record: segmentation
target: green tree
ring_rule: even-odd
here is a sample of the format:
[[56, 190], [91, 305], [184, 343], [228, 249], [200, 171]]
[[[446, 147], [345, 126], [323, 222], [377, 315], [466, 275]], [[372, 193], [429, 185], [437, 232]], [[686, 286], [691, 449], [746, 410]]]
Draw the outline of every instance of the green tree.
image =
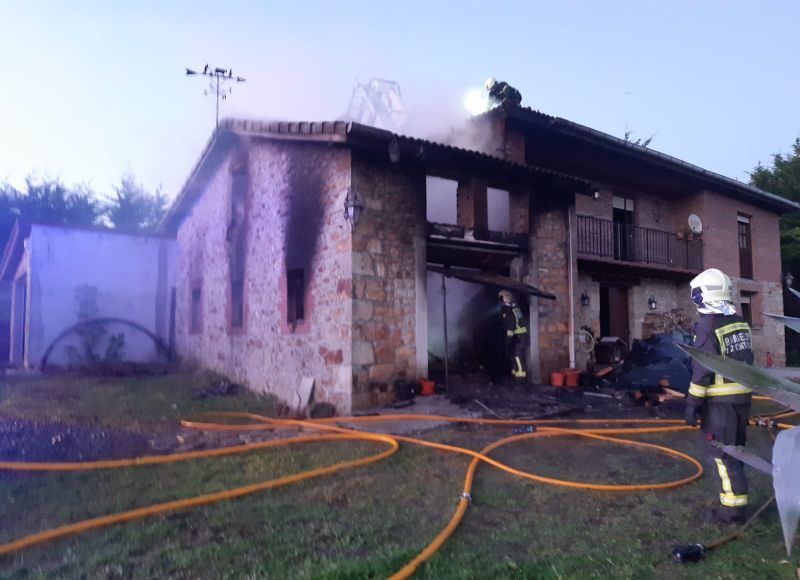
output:
[[119, 185], [114, 187], [114, 193], [108, 200], [104, 208], [104, 213], [115, 228], [126, 231], [143, 231], [154, 230], [167, 210], [167, 198], [158, 190], [152, 194], [136, 181], [132, 174], [127, 173], [122, 176]]
[[[750, 183], [763, 190], [800, 202], [800, 137], [792, 144], [792, 152], [785, 154], [773, 154], [772, 159], [772, 167], [766, 167], [759, 163], [750, 174]], [[782, 262], [785, 270], [792, 271], [795, 276], [800, 276], [800, 213], [781, 215], [780, 226]]]
[[25, 181], [25, 187], [19, 190], [8, 182], [0, 184], [0, 243], [4, 245], [16, 220], [20, 218], [33, 222], [39, 222], [56, 225], [72, 225], [85, 226], [97, 224], [101, 214], [101, 207], [95, 195], [87, 186], [67, 187], [58, 179], [29, 177]]
[[[772, 155], [772, 167], [766, 167], [759, 163], [750, 174], [750, 183], [761, 189], [795, 201], [800, 201], [800, 137], [793, 142], [791, 153]], [[781, 257], [783, 270], [792, 272], [796, 278], [800, 278], [800, 213], [782, 214], [780, 222]], [[785, 337], [787, 364], [794, 365], [800, 364], [800, 334], [786, 330]], [[784, 292], [784, 312], [790, 316], [800, 316], [800, 304], [794, 296]]]

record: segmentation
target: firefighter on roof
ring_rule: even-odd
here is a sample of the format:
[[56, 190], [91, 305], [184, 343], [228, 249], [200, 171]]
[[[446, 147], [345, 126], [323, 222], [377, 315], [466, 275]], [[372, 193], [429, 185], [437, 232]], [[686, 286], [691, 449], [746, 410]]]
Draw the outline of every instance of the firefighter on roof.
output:
[[526, 364], [529, 339], [528, 324], [520, 307], [515, 303], [513, 294], [508, 290], [500, 290], [499, 295], [502, 302], [501, 307], [501, 317], [506, 337], [506, 342], [512, 365], [512, 375], [516, 378], [526, 378]]
[[[752, 392], [750, 388], [728, 380], [693, 361], [691, 382], [687, 398], [685, 418], [688, 425], [695, 426], [700, 422], [719, 483], [719, 506], [713, 509], [711, 514], [715, 520], [726, 523], [743, 521], [748, 499], [748, 487], [742, 463], [726, 454], [710, 442], [717, 441], [727, 445], [745, 446]], [[732, 302], [732, 284], [730, 278], [718, 269], [707, 269], [690, 282], [692, 299], [700, 315], [700, 320], [695, 326], [694, 346], [700, 350], [753, 364], [751, 328], [736, 312]]]
[[521, 103], [521, 93], [516, 89], [505, 82], [497, 82], [493, 77], [489, 77], [485, 83], [485, 87], [489, 94], [490, 100], [493, 106], [498, 105], [502, 107], [519, 107]]

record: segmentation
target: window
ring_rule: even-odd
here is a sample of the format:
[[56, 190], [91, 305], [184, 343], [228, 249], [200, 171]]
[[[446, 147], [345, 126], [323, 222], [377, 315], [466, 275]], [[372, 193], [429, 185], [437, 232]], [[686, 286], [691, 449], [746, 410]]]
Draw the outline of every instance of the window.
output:
[[752, 248], [751, 232], [750, 221], [750, 217], [745, 215], [739, 214], [737, 219], [740, 272], [741, 278], [753, 279]]
[[305, 273], [304, 269], [289, 269], [287, 273], [287, 322], [293, 326], [303, 321], [305, 316]]
[[248, 160], [244, 158], [237, 161], [231, 168], [230, 219], [226, 237], [229, 244], [229, 282], [230, 286], [229, 309], [229, 327], [231, 331], [242, 331], [245, 326], [245, 289], [247, 210], [247, 199], [249, 187]]
[[751, 303], [749, 302], [749, 298], [743, 298], [741, 304], [740, 303], [741, 309], [740, 316], [752, 327], [753, 324], [752, 317]]
[[232, 253], [230, 266], [231, 270], [230, 275], [230, 325], [231, 329], [243, 329], [245, 319], [244, 296], [245, 252], [244, 236], [242, 235], [237, 237]]
[[509, 191], [495, 188], [487, 188], [488, 226], [489, 230], [505, 232], [510, 231], [510, 198]]
[[197, 334], [202, 332], [202, 292], [200, 283], [198, 282], [192, 285], [190, 296], [190, 334]]
[[739, 311], [740, 316], [753, 328], [760, 328], [763, 323], [763, 319], [761, 301], [759, 293], [747, 291], [742, 291], [740, 296]]
[[614, 251], [614, 258], [618, 260], [623, 260], [630, 261], [634, 260], [634, 245], [633, 241], [634, 227], [634, 199], [612, 196], [613, 219]]
[[452, 225], [457, 224], [457, 196], [458, 182], [453, 180], [427, 176], [426, 179], [426, 218], [428, 222]]

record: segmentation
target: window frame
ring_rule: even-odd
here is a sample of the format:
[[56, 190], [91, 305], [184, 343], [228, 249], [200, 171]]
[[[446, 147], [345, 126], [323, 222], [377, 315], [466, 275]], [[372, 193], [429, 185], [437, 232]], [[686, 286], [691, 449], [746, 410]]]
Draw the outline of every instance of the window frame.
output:
[[737, 243], [739, 254], [740, 277], [747, 279], [755, 279], [754, 274], [752, 232], [752, 217], [738, 212], [737, 217]]
[[[204, 319], [203, 313], [204, 300], [202, 279], [195, 279], [190, 282], [189, 289], [189, 307], [188, 311], [189, 335], [203, 335]], [[196, 303], [195, 301], [195, 291], [198, 295]]]
[[[285, 323], [294, 328], [306, 322], [307, 310], [307, 293], [306, 272], [306, 268], [287, 268], [286, 273], [286, 302]], [[298, 291], [298, 285], [302, 288]]]

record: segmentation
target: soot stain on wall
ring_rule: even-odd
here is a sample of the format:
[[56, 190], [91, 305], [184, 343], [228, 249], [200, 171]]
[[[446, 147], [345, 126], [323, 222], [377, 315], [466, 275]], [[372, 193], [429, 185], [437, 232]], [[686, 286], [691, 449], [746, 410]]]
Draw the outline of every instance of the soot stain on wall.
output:
[[318, 248], [324, 218], [324, 203], [323, 194], [325, 187], [325, 180], [322, 169], [313, 162], [314, 156], [307, 155], [308, 148], [295, 147], [289, 159], [287, 187], [288, 212], [284, 238], [284, 251], [287, 269], [303, 269], [306, 273], [306, 286], [310, 277], [313, 260]]

